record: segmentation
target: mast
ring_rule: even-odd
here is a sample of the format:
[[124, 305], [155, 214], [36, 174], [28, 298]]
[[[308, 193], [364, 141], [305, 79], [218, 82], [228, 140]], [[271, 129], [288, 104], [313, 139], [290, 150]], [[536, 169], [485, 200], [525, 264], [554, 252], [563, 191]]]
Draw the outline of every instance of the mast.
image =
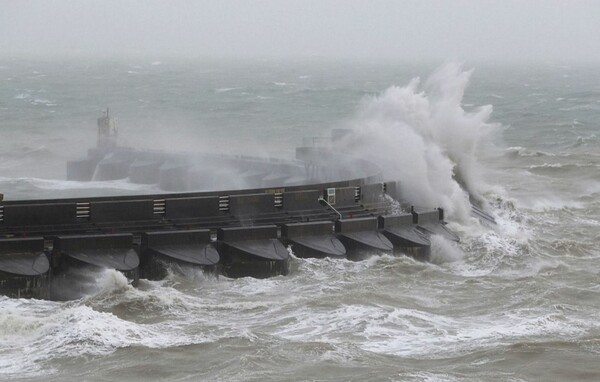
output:
[[116, 140], [117, 136], [117, 131], [115, 121], [113, 118], [110, 118], [109, 109], [107, 106], [106, 110], [105, 115], [97, 119], [98, 136], [97, 139], [97, 146], [100, 148], [110, 149], [115, 148], [117, 144]]

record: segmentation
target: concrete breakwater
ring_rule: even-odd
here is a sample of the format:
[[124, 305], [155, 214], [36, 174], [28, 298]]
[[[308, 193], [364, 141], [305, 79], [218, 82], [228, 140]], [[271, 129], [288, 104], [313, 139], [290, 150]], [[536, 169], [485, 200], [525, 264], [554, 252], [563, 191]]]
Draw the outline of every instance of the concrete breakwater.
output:
[[0, 225], [0, 294], [19, 297], [60, 298], [52, 293], [52, 285], [58, 282], [62, 287], [72, 268], [111, 268], [121, 271], [135, 284], [139, 278], [157, 279], [164, 276], [168, 265], [176, 263], [231, 277], [265, 277], [287, 273], [289, 269], [288, 245], [297, 257], [345, 257], [357, 259], [373, 253], [407, 253], [426, 259], [429, 252], [429, 236], [437, 230], [444, 230], [451, 239], [455, 238], [443, 225], [443, 211], [434, 209], [391, 216], [394, 209], [392, 198], [395, 183], [376, 183], [360, 185], [339, 184], [335, 187], [320, 189], [309, 185], [290, 189], [233, 191], [220, 194], [207, 193], [168, 194], [103, 198], [19, 201], [3, 201]]
[[82, 288], [79, 282], [81, 270], [94, 271], [107, 268], [122, 272], [134, 286], [140, 278], [160, 279], [174, 266], [193, 267], [209, 273], [231, 277], [265, 277], [288, 274], [290, 267], [290, 250], [296, 257], [345, 257], [356, 261], [373, 254], [388, 253], [406, 254], [425, 259], [429, 257], [431, 235], [440, 235], [458, 242], [458, 237], [446, 229], [443, 210], [436, 208], [418, 209], [401, 200], [398, 181], [383, 182], [380, 168], [375, 164], [324, 148], [314, 147], [297, 147], [295, 160], [286, 160], [215, 154], [182, 155], [117, 147], [109, 132], [102, 130], [106, 119], [100, 119], [98, 144], [85, 158], [67, 163], [67, 178], [80, 181], [121, 179], [126, 178], [131, 182], [155, 184], [166, 192], [158, 194], [39, 200], [0, 200], [0, 295], [60, 299], [77, 297]]

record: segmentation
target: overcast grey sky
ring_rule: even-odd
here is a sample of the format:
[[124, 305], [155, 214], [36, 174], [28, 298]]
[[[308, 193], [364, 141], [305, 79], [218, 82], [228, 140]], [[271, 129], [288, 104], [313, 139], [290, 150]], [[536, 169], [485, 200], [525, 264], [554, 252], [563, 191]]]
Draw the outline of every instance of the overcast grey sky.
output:
[[350, 0], [253, 0], [169, 1], [147, 0], [0, 0], [0, 57], [24, 54], [30, 55], [68, 57], [80, 55], [141, 55], [159, 58], [165, 56], [271, 58], [306, 57], [412, 60], [475, 60], [600, 61], [600, 0], [507, 0], [503, 1], [465, 0], [364, 1]]

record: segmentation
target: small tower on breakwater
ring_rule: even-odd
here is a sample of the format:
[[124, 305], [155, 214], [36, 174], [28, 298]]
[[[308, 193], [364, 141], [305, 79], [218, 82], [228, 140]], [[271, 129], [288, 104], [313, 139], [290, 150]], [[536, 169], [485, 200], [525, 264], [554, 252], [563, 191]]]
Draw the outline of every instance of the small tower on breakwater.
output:
[[104, 149], [111, 149], [117, 146], [117, 131], [116, 124], [114, 119], [110, 117], [109, 113], [109, 109], [107, 107], [105, 115], [97, 119], [98, 132], [97, 141], [97, 147]]

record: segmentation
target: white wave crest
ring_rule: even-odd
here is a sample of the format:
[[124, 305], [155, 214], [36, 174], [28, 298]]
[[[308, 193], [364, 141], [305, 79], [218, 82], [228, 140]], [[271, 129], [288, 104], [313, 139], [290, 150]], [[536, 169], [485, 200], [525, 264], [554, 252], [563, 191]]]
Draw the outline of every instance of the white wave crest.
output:
[[484, 151], [489, 151], [496, 125], [488, 122], [493, 107], [487, 105], [466, 113], [462, 106], [462, 99], [472, 71], [463, 71], [461, 65], [450, 63], [440, 68], [421, 86], [419, 78], [415, 78], [405, 87], [392, 86], [379, 95], [365, 100], [354, 124], [354, 133], [347, 136], [344, 141], [347, 150], [381, 165], [387, 180], [400, 180], [400, 190], [404, 198], [416, 205], [444, 207], [453, 218], [460, 220], [468, 220], [470, 211], [469, 194], [478, 196], [486, 186], [480, 175], [479, 160]]
[[547, 152], [540, 151], [536, 151], [528, 150], [527, 148], [519, 146], [513, 146], [515, 147], [510, 147], [505, 150], [507, 154], [514, 156], [527, 157], [551, 156], [550, 157], [556, 156], [556, 154]]
[[31, 95], [27, 93], [21, 93], [17, 94], [14, 98], [17, 99], [27, 99], [31, 98]]
[[465, 256], [465, 254], [456, 243], [451, 242], [447, 240], [441, 236], [437, 235], [433, 235], [431, 238], [431, 249], [430, 262], [438, 264], [456, 261], [463, 259]]
[[579, 326], [586, 321], [570, 317], [570, 326], [565, 325], [566, 317], [560, 313], [541, 309], [537, 311], [528, 308], [507, 313], [503, 311], [501, 319], [494, 314], [481, 313], [459, 317], [451, 317], [432, 311], [385, 305], [342, 305], [336, 309], [298, 315], [295, 321], [277, 330], [277, 335], [287, 339], [306, 341], [319, 341], [336, 344], [347, 340], [348, 336], [362, 349], [384, 354], [391, 354], [407, 357], [416, 357], [428, 359], [445, 358], [451, 355], [463, 354], [496, 346], [509, 340], [529, 339], [550, 334], [564, 339], [585, 332], [585, 327]]
[[223, 93], [228, 92], [239, 89], [240, 88], [232, 87], [223, 87], [221, 88], [216, 88], [215, 91], [217, 93]]
[[[25, 300], [0, 298], [2, 309], [0, 313], [0, 348], [3, 349], [0, 359], [0, 379], [9, 378], [25, 378], [53, 374], [52, 361], [59, 358], [108, 355], [119, 349], [134, 346], [142, 346], [150, 348], [160, 348], [207, 342], [212, 340], [207, 334], [202, 332], [186, 333], [184, 327], [190, 323], [164, 321], [148, 324], [133, 322], [103, 310], [108, 309], [120, 312], [121, 303], [131, 306], [141, 305], [140, 309], [156, 307], [169, 311], [173, 303], [166, 297], [175, 298], [164, 293], [161, 298], [152, 297], [150, 293], [128, 287], [119, 294], [119, 290], [123, 285], [122, 281], [108, 270], [104, 275], [104, 291], [97, 295], [66, 303], [34, 300]], [[190, 304], [185, 302], [185, 312], [189, 313]], [[172, 292], [170, 288], [165, 288], [166, 292]]]

